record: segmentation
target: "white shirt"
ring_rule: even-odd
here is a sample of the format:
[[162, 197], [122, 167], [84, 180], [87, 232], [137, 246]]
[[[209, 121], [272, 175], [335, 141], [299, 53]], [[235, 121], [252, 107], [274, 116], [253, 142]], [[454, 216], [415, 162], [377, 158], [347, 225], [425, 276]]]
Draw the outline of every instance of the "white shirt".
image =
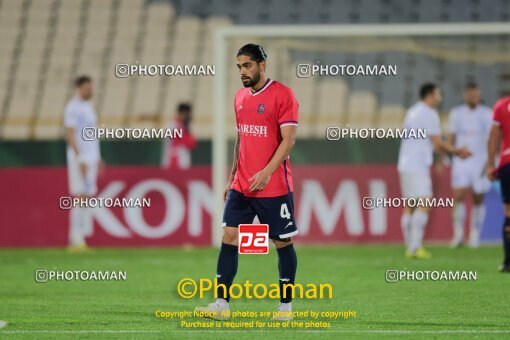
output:
[[428, 172], [433, 162], [433, 144], [430, 137], [434, 135], [440, 135], [440, 123], [439, 116], [436, 110], [421, 101], [411, 107], [406, 113], [403, 127], [408, 130], [425, 129], [426, 133], [426, 138], [420, 138], [419, 134], [416, 138], [412, 138], [402, 139], [399, 153], [398, 168], [399, 172]]
[[[96, 128], [97, 122], [97, 115], [90, 101], [86, 101], [76, 96], [70, 100], [66, 106], [64, 116], [64, 124], [66, 128], [71, 128], [75, 129], [75, 142], [78, 149], [80, 158], [87, 162], [96, 162], [100, 160], [100, 153], [99, 142], [97, 139], [91, 140], [85, 140], [83, 137], [83, 128], [88, 127], [92, 127]], [[68, 160], [71, 161], [75, 160], [75, 156], [74, 152], [69, 145], [67, 149]]]
[[464, 104], [453, 108], [450, 113], [449, 120], [449, 132], [455, 135], [455, 146], [458, 148], [465, 147], [472, 152], [472, 156], [463, 160], [458, 157], [454, 157], [453, 162], [459, 164], [468, 164], [473, 162], [480, 163], [485, 163], [487, 159], [487, 144], [492, 124], [492, 110], [488, 107], [484, 105], [478, 105], [472, 110], [468, 105]]

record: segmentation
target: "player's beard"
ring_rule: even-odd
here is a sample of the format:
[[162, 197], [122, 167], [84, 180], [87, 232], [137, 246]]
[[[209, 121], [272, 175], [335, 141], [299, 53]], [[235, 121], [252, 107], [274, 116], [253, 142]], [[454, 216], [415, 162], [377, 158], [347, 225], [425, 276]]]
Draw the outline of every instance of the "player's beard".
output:
[[253, 78], [246, 77], [248, 78], [246, 82], [242, 79], [243, 86], [246, 87], [252, 87], [256, 85], [259, 82], [260, 78], [260, 73], [259, 73], [255, 75], [254, 74]]

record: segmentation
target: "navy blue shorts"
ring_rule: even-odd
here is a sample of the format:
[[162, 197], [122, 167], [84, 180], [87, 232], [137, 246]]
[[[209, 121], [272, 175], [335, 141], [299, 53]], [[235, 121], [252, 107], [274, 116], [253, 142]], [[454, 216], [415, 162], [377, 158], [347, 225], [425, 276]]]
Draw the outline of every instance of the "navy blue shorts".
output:
[[256, 215], [261, 224], [269, 224], [269, 237], [272, 239], [285, 239], [293, 236], [298, 233], [294, 215], [294, 211], [293, 192], [283, 196], [265, 198], [247, 197], [235, 190], [231, 189], [228, 193], [223, 216], [223, 226], [237, 227], [241, 224], [252, 224]]
[[506, 164], [500, 169], [499, 174], [501, 190], [503, 201], [506, 204], [510, 204], [510, 164]]

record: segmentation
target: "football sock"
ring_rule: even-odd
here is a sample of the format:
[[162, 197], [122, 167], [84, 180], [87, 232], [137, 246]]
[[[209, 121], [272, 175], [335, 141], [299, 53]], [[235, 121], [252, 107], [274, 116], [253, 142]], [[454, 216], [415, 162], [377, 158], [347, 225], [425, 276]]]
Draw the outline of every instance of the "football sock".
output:
[[292, 300], [292, 294], [293, 290], [292, 287], [285, 287], [285, 295], [284, 292], [284, 284], [294, 284], [297, 266], [297, 258], [295, 250], [293, 244], [291, 244], [281, 248], [277, 248], [278, 258], [278, 265], [280, 281], [280, 303], [290, 303]]
[[93, 222], [91, 210], [95, 208], [85, 207], [82, 212], [82, 221], [81, 228], [83, 236], [86, 237], [92, 236], [93, 232]]
[[[229, 296], [228, 292], [231, 285], [237, 272], [238, 266], [238, 247], [235, 245], [233, 245], [222, 243], [218, 260], [217, 269], [217, 281], [218, 285], [217, 290], [217, 298], [224, 299], [228, 302], [229, 300]], [[225, 285], [225, 287], [219, 285], [221, 284]]]
[[411, 217], [411, 241], [410, 251], [414, 252], [421, 247], [426, 225], [428, 220], [428, 214], [422, 211], [417, 209], [413, 213]]
[[465, 223], [466, 211], [465, 203], [464, 202], [460, 202], [455, 204], [454, 209], [453, 220], [454, 218], [454, 235], [453, 242], [456, 243], [462, 242], [462, 241], [464, 237], [464, 227]]
[[69, 241], [71, 246], [78, 246], [84, 244], [84, 238], [82, 230], [83, 208], [76, 207], [71, 208], [69, 218], [70, 218]]
[[406, 249], [409, 249], [410, 239], [410, 228], [411, 214], [406, 213], [401, 216], [401, 225], [404, 242]]
[[510, 216], [506, 216], [505, 219], [503, 229], [503, 242], [504, 246], [505, 260], [504, 264], [507, 266], [510, 266]]
[[483, 203], [479, 205], [473, 205], [471, 213], [470, 234], [470, 243], [473, 245], [479, 245], [480, 234], [485, 220], [485, 207]]

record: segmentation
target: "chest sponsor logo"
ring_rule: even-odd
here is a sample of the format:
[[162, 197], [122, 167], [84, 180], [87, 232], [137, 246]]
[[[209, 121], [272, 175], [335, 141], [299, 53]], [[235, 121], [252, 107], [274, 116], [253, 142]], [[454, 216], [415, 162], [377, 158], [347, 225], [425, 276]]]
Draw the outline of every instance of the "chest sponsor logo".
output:
[[241, 124], [238, 124], [237, 127], [237, 131], [242, 135], [250, 136], [263, 137], [268, 137], [267, 126], [263, 125]]

